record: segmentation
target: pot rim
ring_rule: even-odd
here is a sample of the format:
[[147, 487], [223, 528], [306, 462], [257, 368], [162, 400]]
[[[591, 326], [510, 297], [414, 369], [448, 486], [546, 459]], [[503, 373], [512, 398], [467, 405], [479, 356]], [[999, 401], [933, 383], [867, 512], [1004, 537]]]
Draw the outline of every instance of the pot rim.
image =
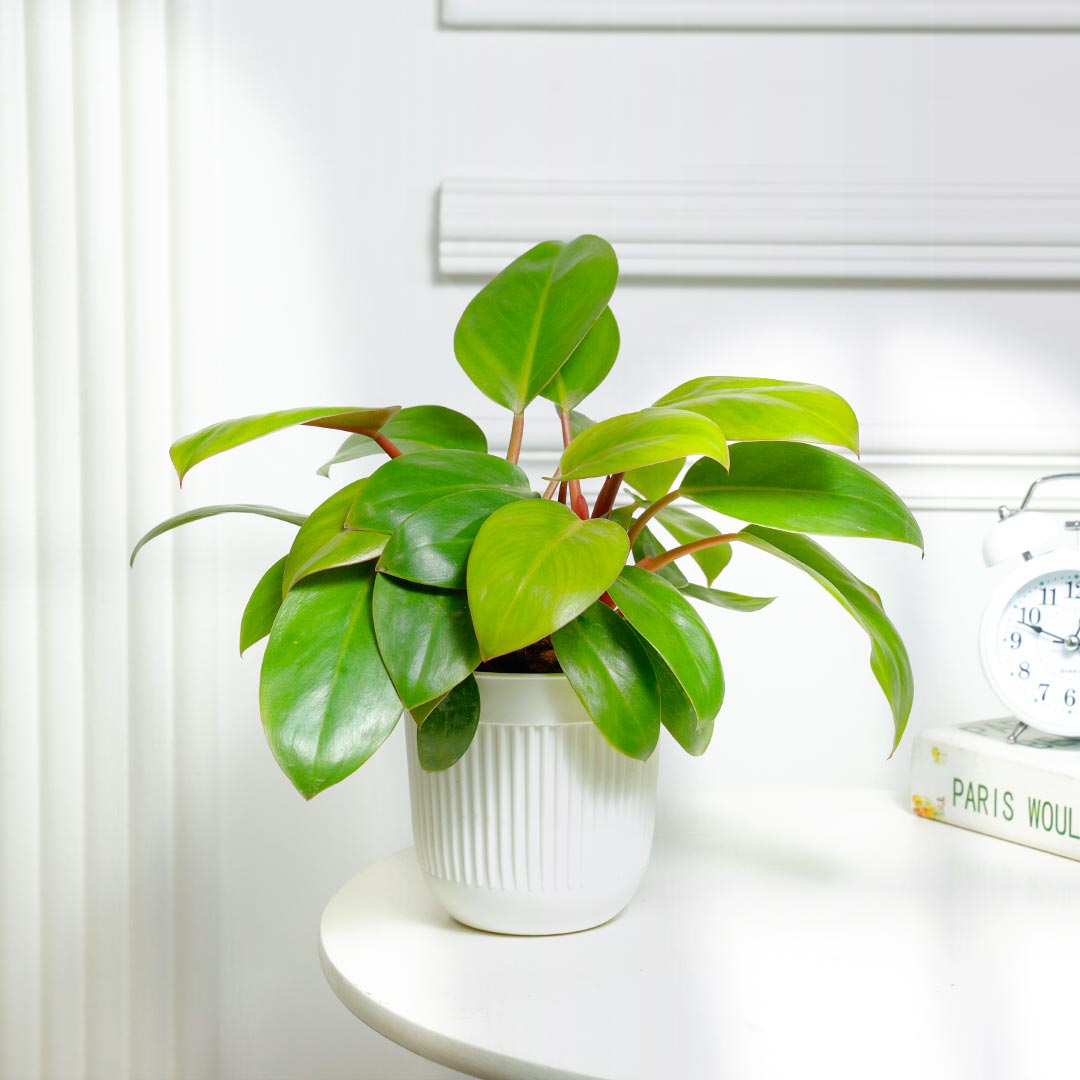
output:
[[510, 672], [484, 672], [474, 671], [474, 678], [488, 680], [531, 680], [566, 679], [565, 672], [551, 672], [547, 673], [533, 672], [522, 673]]

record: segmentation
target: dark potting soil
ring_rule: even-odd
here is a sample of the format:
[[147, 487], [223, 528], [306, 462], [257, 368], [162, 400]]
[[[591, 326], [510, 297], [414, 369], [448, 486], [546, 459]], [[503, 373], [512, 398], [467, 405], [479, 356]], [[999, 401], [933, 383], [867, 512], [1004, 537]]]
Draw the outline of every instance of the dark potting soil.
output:
[[554, 674], [563, 672], [549, 638], [548, 637], [523, 649], [499, 656], [484, 662], [476, 669], [478, 672], [530, 674]]

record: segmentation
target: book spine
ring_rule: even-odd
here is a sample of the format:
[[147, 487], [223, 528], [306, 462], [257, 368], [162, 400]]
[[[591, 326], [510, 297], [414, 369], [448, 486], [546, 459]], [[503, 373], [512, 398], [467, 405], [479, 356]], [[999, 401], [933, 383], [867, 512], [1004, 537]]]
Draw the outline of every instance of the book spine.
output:
[[1080, 860], [1080, 782], [1075, 778], [972, 749], [925, 733], [917, 740], [913, 755], [911, 789], [912, 809], [918, 816], [940, 821], [1075, 859]]

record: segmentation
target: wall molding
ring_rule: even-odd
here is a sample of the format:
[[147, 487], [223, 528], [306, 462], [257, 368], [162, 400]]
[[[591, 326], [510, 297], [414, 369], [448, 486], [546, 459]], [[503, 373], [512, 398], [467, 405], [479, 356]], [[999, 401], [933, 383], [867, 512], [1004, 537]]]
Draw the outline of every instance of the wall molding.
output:
[[525, 247], [542, 239], [596, 231], [610, 239], [619, 251], [622, 276], [666, 278], [1017, 281], [1080, 281], [1080, 184], [715, 183], [704, 182], [576, 181], [447, 179], [440, 187], [437, 266], [446, 275], [487, 275], [497, 271]]
[[1080, 28], [1080, 2], [1076, 0], [442, 0], [442, 21], [445, 26], [466, 28], [661, 29], [675, 30], [802, 29], [906, 30], [1044, 30]]

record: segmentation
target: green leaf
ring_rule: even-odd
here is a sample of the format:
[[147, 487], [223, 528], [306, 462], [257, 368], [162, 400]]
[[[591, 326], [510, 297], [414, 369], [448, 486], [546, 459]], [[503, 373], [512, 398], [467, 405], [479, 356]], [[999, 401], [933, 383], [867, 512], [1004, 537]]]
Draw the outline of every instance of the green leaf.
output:
[[620, 345], [618, 325], [609, 307], [604, 310], [548, 385], [541, 391], [541, 395], [554, 403], [562, 411], [571, 411], [600, 385], [611, 369], [617, 357]]
[[576, 410], [572, 410], [570, 415], [571, 419], [571, 432], [572, 438], [575, 438], [588, 428], [594, 426], [595, 422], [584, 414]]
[[377, 558], [390, 537], [388, 533], [365, 530], [350, 530], [345, 528], [344, 522], [348, 512], [366, 483], [365, 478], [341, 488], [315, 509], [301, 527], [288, 554], [283, 580], [283, 592], [287, 592], [300, 580], [312, 574], [345, 565], [352, 565]]
[[[696, 515], [679, 507], [669, 506], [657, 513], [656, 518], [680, 545], [690, 543], [696, 540], [716, 535], [720, 532], [715, 525]], [[695, 552], [691, 556], [701, 569], [710, 585], [731, 560], [732, 552], [729, 544], [721, 544]]]
[[552, 634], [552, 641], [561, 666], [577, 696], [608, 742], [623, 754], [643, 760], [650, 756], [658, 742], [660, 722], [660, 697], [654, 671], [641, 643], [628, 624], [603, 603], [594, 603], [576, 618]]
[[240, 654], [270, 633], [274, 620], [281, 605], [283, 593], [282, 584], [285, 565], [287, 557], [282, 557], [269, 568], [260, 579], [247, 602], [242, 616], [240, 632]]
[[611, 418], [593, 425], [573, 440], [563, 453], [560, 465], [562, 479], [582, 479], [631, 470], [694, 454], [704, 454], [726, 466], [728, 459], [728, 448], [722, 432], [714, 423], [694, 413], [682, 410], [653, 408]]
[[475, 678], [471, 674], [447, 694], [426, 717], [417, 729], [416, 748], [419, 762], [424, 771], [440, 771], [451, 767], [463, 756], [475, 736], [480, 716], [480, 696]]
[[660, 699], [660, 721], [686, 752], [694, 756], [699, 756], [704, 753], [710, 743], [714, 728], [715, 717], [701, 718], [669, 666], [660, 655], [639, 633], [639, 639], [653, 667]]
[[873, 537], [909, 543], [923, 548], [921, 529], [903, 502], [887, 485], [858, 464], [820, 447], [794, 443], [746, 442], [732, 446], [730, 470], [726, 472], [707, 460], [698, 461], [685, 475], [680, 490], [684, 496], [715, 510], [750, 523], [793, 531], [842, 536]]
[[741, 612], [754, 612], [762, 609], [772, 603], [775, 597], [756, 597], [708, 588], [693, 584], [688, 584], [682, 591], [683, 595], [709, 603], [720, 608]]
[[187, 472], [196, 464], [210, 457], [277, 431], [297, 425], [306, 425], [367, 434], [378, 432], [398, 411], [398, 405], [389, 408], [358, 409], [318, 407], [294, 409], [227, 420], [210, 426], [176, 441], [170, 449], [170, 455], [181, 483]]
[[502, 491], [523, 499], [533, 495], [527, 476], [519, 467], [501, 458], [475, 452], [450, 449], [417, 452], [388, 461], [373, 473], [346, 519], [346, 527], [392, 532], [408, 517], [433, 501], [458, 492], [488, 490]]
[[481, 661], [465, 592], [430, 588], [378, 574], [374, 590], [373, 614], [376, 637], [387, 669], [406, 708], [416, 708], [446, 693], [469, 675]]
[[[392, 441], [403, 454], [432, 449], [460, 449], [486, 453], [488, 449], [486, 436], [476, 423], [461, 413], [442, 406], [416, 406], [402, 409], [382, 427], [381, 433]], [[385, 452], [369, 435], [351, 435], [342, 443], [334, 457], [317, 470], [320, 475], [329, 476], [330, 468], [336, 464]]]
[[[632, 550], [633, 555], [636, 561], [640, 561], [644, 558], [658, 556], [666, 550], [652, 531], [646, 525], [641, 531], [635, 541]], [[682, 570], [677, 566], [674, 561], [654, 571], [680, 590], [688, 586], [689, 582]]]
[[431, 700], [413, 708], [409, 711], [415, 721], [418, 725], [423, 723], [426, 719], [438, 706], [445, 699], [446, 695], [444, 694], [436, 697]]
[[522, 497], [514, 493], [496, 490], [472, 490], [446, 496], [428, 504], [404, 520], [391, 537], [379, 561], [378, 568], [382, 572], [418, 583], [447, 588], [465, 588], [468, 557], [477, 533], [485, 520], [496, 510]]
[[457, 359], [469, 378], [488, 398], [518, 414], [548, 385], [604, 310], [614, 290], [618, 274], [617, 260], [610, 244], [596, 236], [581, 236], [568, 243], [548, 241], [535, 246], [510, 264], [478, 293], [466, 308], [455, 331], [454, 346]]
[[728, 377], [704, 377], [686, 382], [658, 400], [655, 404], [691, 410], [708, 417], [720, 426], [729, 440], [783, 440], [824, 443], [839, 446], [858, 452], [859, 446], [858, 422], [852, 409], [844, 399], [832, 391], [817, 385], [758, 378]]
[[137, 554], [149, 541], [177, 527], [212, 516], [230, 513], [253, 514], [287, 522], [299, 526], [306, 520], [306, 515], [295, 513], [270, 506], [251, 504], [224, 504], [207, 506], [185, 511], [162, 522], [150, 530], [137, 542], [132, 551], [129, 565], [133, 565]]
[[304, 580], [288, 593], [275, 621], [262, 664], [260, 688], [261, 717], [270, 747], [283, 770], [303, 797], [310, 798], [348, 776], [371, 756], [393, 729], [403, 710], [377, 646], [372, 620], [373, 564], [337, 569]]
[[898, 745], [907, 723], [913, 701], [914, 681], [907, 652], [898, 632], [886, 615], [877, 592], [860, 580], [823, 548], [808, 537], [753, 525], [743, 529], [739, 535], [744, 542], [786, 561], [807, 573], [837, 599], [867, 633], [871, 640], [871, 668], [891, 707], [894, 724], [893, 751]]
[[671, 584], [653, 572], [632, 566], [625, 568], [608, 592], [628, 621], [662, 657], [687, 695], [702, 723], [712, 721], [720, 710], [724, 695], [724, 679], [716, 647], [701, 617]]
[[467, 569], [468, 597], [483, 659], [490, 659], [534, 643], [573, 619], [603, 594], [624, 565], [629, 548], [627, 534], [619, 525], [604, 519], [580, 520], [569, 508], [545, 499], [515, 502], [494, 512], [481, 527], [474, 542]]
[[649, 501], [656, 501], [668, 494], [686, 462], [685, 457], [681, 457], [653, 465], [631, 470], [626, 473], [625, 480], [626, 485]]

